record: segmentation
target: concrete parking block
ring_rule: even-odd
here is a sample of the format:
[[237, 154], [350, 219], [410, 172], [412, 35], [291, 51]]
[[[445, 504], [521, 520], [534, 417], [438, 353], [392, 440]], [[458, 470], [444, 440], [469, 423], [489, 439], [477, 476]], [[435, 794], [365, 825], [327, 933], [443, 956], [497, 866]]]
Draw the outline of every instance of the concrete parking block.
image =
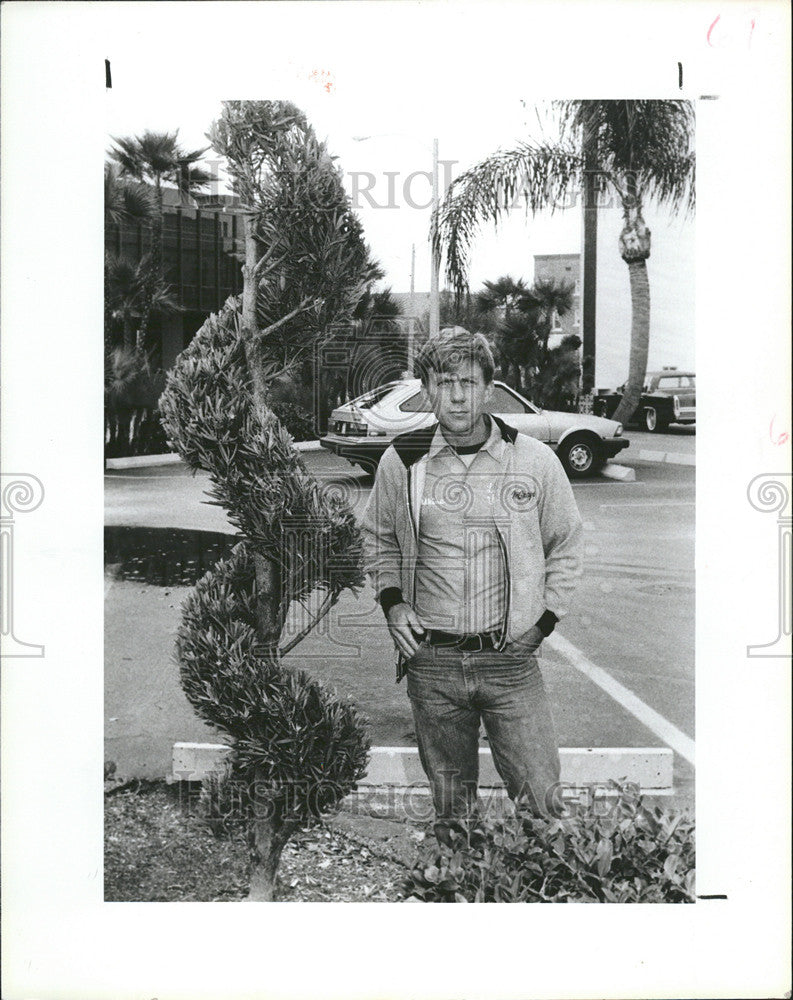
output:
[[[647, 747], [639, 748], [560, 748], [561, 781], [574, 791], [593, 786], [605, 792], [611, 780], [638, 784], [644, 795], [670, 795], [673, 789], [673, 751], [667, 748]], [[359, 794], [370, 793], [374, 789], [393, 787], [419, 795], [427, 795], [427, 782], [416, 747], [374, 747], [371, 751], [368, 772], [359, 784]], [[190, 743], [174, 743], [171, 781], [200, 781], [225, 769], [231, 748], [227, 745]], [[490, 748], [480, 748], [480, 788], [485, 789], [502, 789], [502, 783], [494, 765]]]
[[171, 781], [201, 781], [211, 776], [218, 776], [226, 770], [232, 748], [224, 744], [207, 744], [191, 742], [179, 742], [174, 744]]
[[613, 463], [608, 463], [601, 469], [601, 475], [607, 478], [624, 482], [632, 482], [636, 480], [636, 475], [635, 470], [631, 467]]

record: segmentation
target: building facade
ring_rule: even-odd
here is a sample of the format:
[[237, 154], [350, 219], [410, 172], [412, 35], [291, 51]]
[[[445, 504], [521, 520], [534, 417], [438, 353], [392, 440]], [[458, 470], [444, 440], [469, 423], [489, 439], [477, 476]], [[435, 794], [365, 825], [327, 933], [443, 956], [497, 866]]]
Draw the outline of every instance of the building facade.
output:
[[551, 278], [559, 282], [564, 281], [574, 283], [574, 295], [572, 308], [563, 316], [554, 315], [552, 330], [549, 340], [549, 347], [556, 347], [565, 335], [574, 334], [583, 339], [581, 300], [582, 285], [581, 254], [545, 254], [534, 256], [534, 279], [543, 278]]
[[[244, 215], [234, 195], [198, 195], [192, 198], [193, 205], [183, 205], [175, 189], [163, 188], [163, 278], [171, 287], [180, 309], [177, 314], [151, 316], [149, 340], [154, 346], [155, 366], [170, 369], [178, 355], [190, 341], [209, 314], [221, 308], [228, 297], [242, 292], [242, 264], [244, 257]], [[150, 223], [125, 223], [120, 225], [110, 224], [105, 229], [105, 250], [136, 261], [151, 248], [153, 227]]]

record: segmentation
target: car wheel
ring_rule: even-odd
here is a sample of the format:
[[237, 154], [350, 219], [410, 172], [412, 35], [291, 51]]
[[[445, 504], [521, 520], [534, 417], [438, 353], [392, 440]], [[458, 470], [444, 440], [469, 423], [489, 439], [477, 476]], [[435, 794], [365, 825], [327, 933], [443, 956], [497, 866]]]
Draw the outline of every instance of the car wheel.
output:
[[647, 407], [644, 411], [644, 426], [648, 432], [653, 433], [659, 429], [659, 422], [657, 412], [654, 407]]
[[570, 441], [564, 440], [557, 450], [557, 454], [565, 470], [570, 478], [582, 478], [592, 475], [597, 469], [601, 463], [593, 441], [586, 438], [578, 438]]

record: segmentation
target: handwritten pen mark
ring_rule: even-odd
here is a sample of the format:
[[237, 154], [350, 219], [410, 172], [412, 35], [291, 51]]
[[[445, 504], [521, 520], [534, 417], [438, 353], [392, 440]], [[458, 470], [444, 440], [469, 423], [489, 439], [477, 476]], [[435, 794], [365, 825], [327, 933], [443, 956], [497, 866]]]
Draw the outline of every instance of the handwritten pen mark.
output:
[[112, 82], [110, 62], [109, 59], [105, 59], [105, 85], [107, 89], [112, 89]]
[[[707, 44], [711, 47], [734, 47], [736, 43], [735, 37], [731, 34], [729, 26], [725, 29], [722, 27], [714, 40], [713, 34], [714, 30], [721, 20], [721, 15], [717, 15], [711, 24], [707, 32], [706, 38]], [[755, 18], [751, 17], [749, 22], [748, 33], [746, 40], [746, 47], [750, 48], [756, 24]]]
[[718, 899], [727, 900], [728, 898], [726, 894], [706, 894], [704, 895], [697, 895], [697, 899], [707, 900], [714, 899]]
[[682, 62], [678, 62], [678, 75], [679, 89], [683, 89], [683, 67]]
[[790, 437], [789, 433], [785, 431], [780, 432], [775, 438], [774, 431], [774, 423], [776, 419], [776, 414], [773, 415], [769, 428], [769, 435], [772, 443], [778, 446], [786, 444]]

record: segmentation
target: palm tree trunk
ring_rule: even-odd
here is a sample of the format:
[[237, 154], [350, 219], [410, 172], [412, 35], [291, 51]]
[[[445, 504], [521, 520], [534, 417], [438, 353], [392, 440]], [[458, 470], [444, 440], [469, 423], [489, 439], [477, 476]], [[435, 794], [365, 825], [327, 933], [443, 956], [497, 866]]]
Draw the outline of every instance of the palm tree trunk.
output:
[[623, 200], [625, 224], [619, 239], [620, 252], [629, 269], [632, 315], [629, 366], [629, 371], [624, 394], [612, 418], [624, 424], [632, 417], [640, 399], [647, 366], [649, 345], [650, 303], [649, 283], [646, 262], [650, 254], [651, 234], [642, 217], [641, 204], [633, 194], [627, 194]]
[[110, 292], [108, 283], [107, 268], [105, 264], [104, 277], [104, 346], [106, 354], [111, 351], [113, 344], [113, 326], [112, 307], [110, 301]]
[[136, 346], [136, 342], [135, 331], [133, 326], [132, 317], [128, 310], [125, 309], [123, 316], [123, 343], [125, 348], [131, 349]]
[[624, 423], [631, 418], [640, 400], [648, 360], [650, 307], [649, 284], [646, 261], [640, 260], [628, 264], [631, 295], [632, 317], [629, 365], [629, 372], [624, 395], [611, 419]]
[[151, 256], [151, 261], [148, 277], [149, 292], [146, 296], [143, 303], [140, 322], [136, 337], [136, 348], [140, 354], [145, 351], [153, 299], [153, 290], [157, 285], [162, 273], [163, 214], [163, 199], [160, 176], [156, 180], [157, 213], [153, 221]]

